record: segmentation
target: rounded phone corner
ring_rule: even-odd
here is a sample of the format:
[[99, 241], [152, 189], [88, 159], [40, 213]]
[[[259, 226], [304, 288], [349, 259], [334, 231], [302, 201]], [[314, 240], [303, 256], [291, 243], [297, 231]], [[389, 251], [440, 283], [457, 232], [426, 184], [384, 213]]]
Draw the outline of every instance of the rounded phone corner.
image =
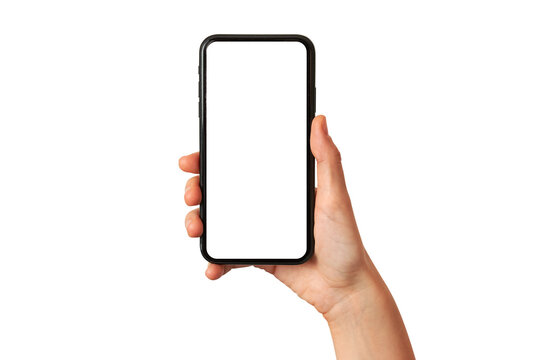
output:
[[200, 52], [201, 54], [205, 52], [209, 46], [209, 45], [218, 40], [223, 36], [219, 34], [214, 34], [206, 37], [201, 43], [200, 48]]
[[311, 244], [309, 244], [304, 255], [294, 261], [293, 265], [300, 265], [308, 261], [314, 254], [314, 246]]
[[306, 36], [300, 34], [297, 34], [293, 35], [294, 40], [299, 42], [305, 46], [308, 52], [313, 53], [315, 52], [315, 48], [313, 42]]
[[206, 243], [205, 239], [201, 238], [200, 245], [200, 251], [204, 259], [208, 261], [210, 263], [220, 263], [220, 260], [215, 258], [210, 255], [207, 249]]

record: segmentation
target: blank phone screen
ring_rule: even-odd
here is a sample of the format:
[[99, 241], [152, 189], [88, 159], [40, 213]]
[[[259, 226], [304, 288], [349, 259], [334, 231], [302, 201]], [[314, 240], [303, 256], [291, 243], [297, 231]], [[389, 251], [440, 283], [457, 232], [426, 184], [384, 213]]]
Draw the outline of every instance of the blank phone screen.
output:
[[209, 44], [206, 49], [206, 93], [205, 122], [206, 140], [205, 233], [207, 254], [216, 259], [297, 259], [306, 254], [307, 246], [307, 48], [299, 41], [217, 41]]

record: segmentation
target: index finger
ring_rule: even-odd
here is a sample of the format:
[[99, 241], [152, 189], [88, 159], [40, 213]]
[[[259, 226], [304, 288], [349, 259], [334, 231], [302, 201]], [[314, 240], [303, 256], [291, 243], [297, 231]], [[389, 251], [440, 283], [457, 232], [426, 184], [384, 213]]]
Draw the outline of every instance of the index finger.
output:
[[199, 152], [196, 152], [189, 155], [184, 156], [179, 159], [179, 166], [183, 171], [198, 174], [200, 170], [199, 169]]

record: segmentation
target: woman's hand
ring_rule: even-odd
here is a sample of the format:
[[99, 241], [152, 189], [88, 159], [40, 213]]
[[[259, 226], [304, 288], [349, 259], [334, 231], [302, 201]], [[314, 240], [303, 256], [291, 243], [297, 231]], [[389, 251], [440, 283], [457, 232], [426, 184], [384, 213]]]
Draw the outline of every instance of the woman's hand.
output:
[[[313, 118], [310, 141], [311, 149], [317, 163], [318, 188], [316, 192], [314, 229], [315, 251], [310, 260], [300, 265], [255, 265], [272, 274], [302, 298], [311, 304], [327, 319], [333, 334], [342, 333], [341, 328], [349, 329], [334, 339], [338, 358], [355, 357], [358, 353], [352, 349], [362, 342], [355, 336], [346, 341], [350, 329], [358, 327], [355, 321], [350, 324], [350, 317], [357, 320], [368, 306], [377, 309], [377, 303], [392, 304], [397, 314], [400, 333], [404, 329], [406, 348], [413, 357], [404, 326], [389, 292], [364, 249], [354, 216], [352, 207], [345, 183], [340, 154], [328, 133], [326, 119], [323, 115]], [[198, 175], [187, 181], [185, 192], [185, 203], [191, 206], [199, 205], [202, 197]], [[199, 215], [199, 210], [195, 209], [187, 214], [185, 224], [189, 237], [200, 237], [203, 231], [203, 225]], [[199, 154], [196, 153], [180, 158], [179, 164], [182, 171], [199, 174]], [[212, 280], [218, 279], [232, 269], [242, 265], [220, 265], [209, 263], [205, 275]], [[370, 348], [369, 344], [362, 344], [360, 351]], [[379, 334], [374, 334], [373, 342], [380, 338]], [[400, 358], [391, 353], [392, 358]], [[383, 356], [384, 350], [377, 354]]]

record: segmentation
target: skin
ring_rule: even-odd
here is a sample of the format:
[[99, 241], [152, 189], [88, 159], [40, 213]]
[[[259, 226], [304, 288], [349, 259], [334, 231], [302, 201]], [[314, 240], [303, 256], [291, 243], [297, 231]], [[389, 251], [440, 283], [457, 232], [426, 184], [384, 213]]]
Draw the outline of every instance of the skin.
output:
[[[320, 115], [313, 119], [310, 142], [311, 150], [316, 159], [318, 187], [316, 192], [314, 233], [315, 239], [315, 253], [309, 261], [301, 265], [259, 265], [255, 266], [273, 275], [320, 312], [328, 322], [334, 343], [337, 359], [341, 360], [354, 359], [415, 359], [405, 327], [397, 307], [388, 289], [365, 250], [357, 226], [345, 182], [340, 154], [328, 133], [326, 118]], [[185, 203], [190, 206], [200, 205], [202, 194], [199, 185], [199, 177], [195, 176], [187, 181], [185, 192]], [[185, 224], [189, 237], [200, 237], [203, 231], [203, 225], [197, 208], [186, 215]], [[199, 153], [194, 153], [180, 158], [179, 165], [184, 172], [199, 174]], [[233, 265], [220, 265], [209, 263], [205, 275], [212, 280], [216, 280], [231, 270], [243, 266]]]

